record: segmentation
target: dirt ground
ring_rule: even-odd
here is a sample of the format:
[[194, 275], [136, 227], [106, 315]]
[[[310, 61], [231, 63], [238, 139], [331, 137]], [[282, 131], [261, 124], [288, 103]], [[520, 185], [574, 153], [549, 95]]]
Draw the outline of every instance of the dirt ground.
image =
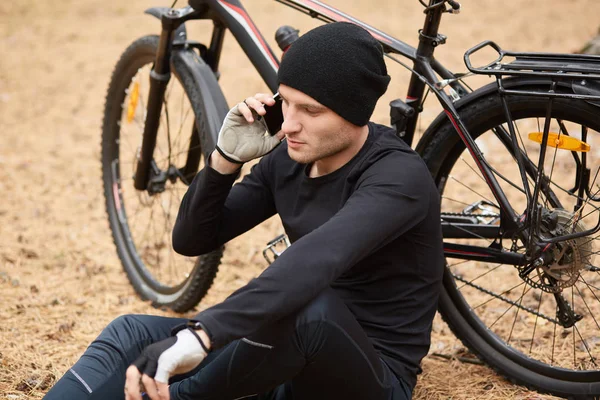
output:
[[[159, 32], [159, 23], [142, 12], [148, 7], [171, 5], [154, 0], [65, 0], [45, 1], [20, 0], [0, 3], [0, 321], [0, 399], [40, 398], [77, 359], [92, 339], [114, 318], [125, 313], [175, 314], [158, 310], [139, 300], [125, 277], [111, 239], [104, 208], [100, 170], [100, 129], [105, 93], [114, 64], [126, 46], [140, 36]], [[599, 30], [600, 3], [596, 0], [464, 0], [462, 14], [445, 18], [440, 31], [448, 35], [448, 43], [438, 50], [438, 58], [455, 71], [464, 70], [461, 57], [466, 49], [485, 39], [493, 39], [506, 49], [560, 52], [575, 51]], [[549, 398], [511, 384], [486, 367], [430, 355], [424, 360], [415, 399], [520, 399]], [[197, 310], [216, 304], [266, 266], [260, 254], [265, 243], [281, 231], [277, 220], [270, 220], [229, 244], [216, 282]], [[422, 8], [417, 1], [380, 1], [338, 0], [327, 2], [415, 46], [418, 30], [423, 20]], [[221, 63], [221, 83], [229, 103], [267, 88], [229, 34]], [[274, 49], [273, 34], [279, 25], [290, 24], [305, 32], [318, 22], [272, 1], [247, 0], [243, 3]], [[391, 65], [392, 85], [378, 106], [373, 120], [388, 124], [388, 101], [405, 95], [408, 74]], [[431, 352], [453, 355], [460, 351], [460, 345], [442, 322], [435, 321]], [[208, 24], [199, 23], [188, 28], [192, 39], [206, 40]], [[423, 112], [422, 128], [438, 113], [435, 107]]]

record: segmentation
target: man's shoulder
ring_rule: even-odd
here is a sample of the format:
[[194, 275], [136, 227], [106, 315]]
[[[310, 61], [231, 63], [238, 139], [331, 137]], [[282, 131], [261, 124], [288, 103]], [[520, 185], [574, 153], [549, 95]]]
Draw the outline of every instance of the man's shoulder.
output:
[[374, 123], [370, 123], [373, 135], [373, 141], [359, 168], [364, 178], [371, 177], [377, 175], [378, 179], [394, 181], [413, 180], [422, 180], [429, 181], [431, 178], [427, 166], [419, 155], [399, 137], [394, 129], [387, 126]]
[[403, 140], [399, 137], [394, 129], [384, 125], [374, 123], [370, 123], [373, 137], [372, 143], [366, 155], [366, 160], [367, 165], [378, 164], [382, 162], [386, 163], [415, 164], [421, 167], [426, 167], [420, 156]]
[[373, 132], [375, 142], [387, 147], [401, 151], [404, 151], [410, 153], [415, 153], [409, 145], [403, 140], [399, 137], [395, 129], [388, 126], [372, 122], [370, 122]]

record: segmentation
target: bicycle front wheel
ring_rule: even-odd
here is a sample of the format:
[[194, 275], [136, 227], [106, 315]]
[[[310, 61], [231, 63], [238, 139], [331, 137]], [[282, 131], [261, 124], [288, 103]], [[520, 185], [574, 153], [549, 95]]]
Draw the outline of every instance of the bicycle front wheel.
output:
[[193, 81], [188, 71], [182, 70], [172, 76], [166, 89], [153, 157], [151, 177], [147, 190], [139, 191], [134, 188], [133, 178], [141, 147], [149, 88], [149, 79], [158, 46], [158, 36], [146, 36], [136, 41], [124, 52], [113, 73], [106, 100], [102, 137], [102, 167], [106, 208], [113, 237], [120, 259], [130, 281], [137, 292], [144, 299], [151, 300], [155, 306], [166, 306], [178, 312], [184, 312], [195, 306], [206, 293], [214, 280], [223, 252], [223, 247], [197, 258], [184, 257], [174, 252], [171, 239], [172, 230], [182, 198], [195, 175], [202, 165], [205, 135], [199, 135], [197, 127], [205, 116], [197, 114], [200, 109], [197, 97], [187, 96], [193, 88]]
[[[600, 258], [595, 257], [600, 248], [600, 235], [596, 234], [559, 243], [553, 251], [553, 260], [525, 274], [522, 266], [458, 259], [448, 257], [439, 308], [443, 317], [458, 338], [484, 361], [512, 381], [541, 391], [569, 397], [586, 397], [600, 394], [600, 277]], [[582, 101], [556, 99], [551, 110], [550, 131], [555, 139], [568, 137], [591, 146], [585, 157], [585, 169], [582, 153], [548, 146], [544, 166], [544, 177], [550, 184], [541, 191], [539, 202], [542, 212], [541, 232], [547, 237], [582, 231], [595, 227], [599, 220], [600, 182], [600, 109]], [[450, 243], [494, 248], [524, 254], [525, 246], [518, 237], [500, 230], [502, 211], [471, 156], [449, 122], [444, 122], [435, 133], [435, 138], [421, 151], [442, 195], [442, 221], [466, 220], [477, 227], [497, 232], [497, 238], [482, 234], [483, 230], [465, 230], [459, 239], [445, 237], [445, 248]], [[460, 115], [507, 196], [516, 215], [524, 214], [527, 204], [526, 190], [511, 146], [506, 116], [499, 96], [492, 92], [461, 108]], [[508, 102], [518, 142], [530, 167], [538, 164], [540, 144], [534, 141], [536, 133], [543, 132], [548, 99], [510, 95]], [[526, 175], [527, 184], [532, 189], [537, 168], [530, 168]]]

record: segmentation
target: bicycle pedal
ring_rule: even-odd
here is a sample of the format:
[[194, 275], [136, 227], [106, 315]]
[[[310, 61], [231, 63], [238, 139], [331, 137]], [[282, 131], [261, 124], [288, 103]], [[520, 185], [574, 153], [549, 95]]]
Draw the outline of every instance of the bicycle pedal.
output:
[[[286, 234], [282, 234], [268, 242], [266, 247], [263, 251], [263, 255], [267, 262], [270, 264], [276, 260], [287, 248], [291, 245], [289, 239]], [[272, 258], [271, 260], [270, 255]]]

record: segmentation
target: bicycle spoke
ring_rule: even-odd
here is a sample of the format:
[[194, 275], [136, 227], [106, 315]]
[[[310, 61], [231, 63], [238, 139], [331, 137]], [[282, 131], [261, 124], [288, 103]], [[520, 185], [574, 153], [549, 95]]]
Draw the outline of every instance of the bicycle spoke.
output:
[[449, 178], [455, 181], [461, 185], [479, 196], [483, 199], [493, 204], [495, 204], [495, 202], [484, 196], [479, 193], [470, 187], [466, 185], [452, 176], [453, 175], [449, 175]]
[[[558, 148], [558, 146], [557, 145], [554, 149], [553, 160], [552, 159], [551, 169], [549, 177], [549, 180], [551, 183], [553, 174], [554, 169], [554, 165], [555, 165]], [[559, 130], [558, 139], [556, 140], [560, 140], [561, 132], [560, 128]]]
[[[157, 241], [156, 241], [158, 236], [157, 234], [155, 220], [154, 218], [151, 218], [152, 222], [151, 227], [152, 225], [152, 230], [154, 235], [154, 239], [153, 243], [151, 242], [150, 250], [154, 251], [155, 253], [155, 257], [156, 261], [155, 267], [160, 265], [160, 254], [158, 250], [157, 252]], [[161, 276], [160, 280], [162, 281], [162, 273]], [[154, 212], [154, 209], [151, 211]]]
[[[201, 148], [201, 145], [197, 145], [189, 149], [183, 150], [179, 152], [172, 154], [173, 157], [176, 157], [189, 151]], [[158, 164], [166, 160], [166, 158], [162, 158], [164, 159], [155, 160], [156, 163]]]
[[540, 293], [538, 303], [537, 312], [534, 325], [532, 337], [529, 349], [529, 355], [531, 355], [531, 353], [533, 346], [535, 335], [536, 330], [539, 317], [540, 310], [542, 298], [544, 292], [540, 290]]
[[[490, 165], [488, 163], [488, 166], [493, 173], [498, 176], [503, 180], [523, 194], [526, 194], [525, 190], [507, 178]], [[530, 179], [529, 177], [528, 175], [528, 179]]]
[[461, 161], [470, 168], [473, 173], [485, 184], [487, 184], [487, 183], [481, 174], [476, 170], [465, 160], [463, 156], [460, 156]]
[[582, 275], [579, 276], [579, 277], [588, 287], [598, 302], [600, 303], [600, 299], [596, 296], [593, 290], [591, 290], [592, 288], [598, 291], [600, 291], [600, 288], [597, 287], [591, 284], [586, 282]]
[[140, 243], [148, 243], [148, 236], [150, 227], [153, 221], [153, 214], [154, 210], [152, 207], [150, 210], [150, 216], [148, 219], [148, 224], [144, 230], [144, 234], [143, 236], [144, 240]]
[[[499, 294], [499, 296], [501, 296], [507, 293], [520, 286], [525, 284], [525, 282], [522, 282], [505, 291]], [[488, 303], [493, 300], [495, 299], [493, 298], [492, 298], [474, 307], [471, 308], [476, 309]]]
[[[458, 287], [459, 290], [469, 283], [473, 283], [475, 280], [479, 279], [484, 276], [494, 271], [500, 267], [501, 266], [506, 264], [499, 264], [493, 268], [482, 274], [481, 274], [475, 278], [474, 278], [467, 283], [464, 283], [462, 286]], [[465, 260], [468, 261], [470, 260]]]
[[465, 260], [458, 262], [447, 266], [450, 267], [448, 268], [453, 267], [464, 264], [465, 263], [472, 261], [470, 260]]
[[471, 204], [454, 199], [446, 196], [442, 196], [443, 201], [444, 200], [447, 200], [461, 204], [467, 206], [471, 206]]
[[[129, 139], [129, 136], [128, 129], [125, 128], [123, 124], [120, 124], [120, 127], [121, 133], [119, 136], [119, 140], [118, 145], [121, 146], [122, 142], [125, 141], [127, 145], [130, 149], [130, 153], [134, 154], [134, 156], [137, 152], [137, 148], [132, 145]], [[122, 163], [121, 159], [119, 162]], [[122, 134], [125, 133], [125, 135]]]
[[575, 285], [574, 285], [576, 289], [584, 304], [590, 315], [594, 321], [599, 330], [600, 330], [600, 326], [594, 316], [594, 314], [585, 300], [585, 299], [579, 288], [578, 288], [575, 283]]
[[131, 222], [135, 221], [135, 220], [139, 214], [140, 213], [145, 210], [145, 209], [141, 207], [141, 203], [139, 204], [138, 204], [134, 212], [128, 219], [131, 218], [133, 218], [133, 221]]
[[[590, 356], [590, 360], [594, 366], [595, 367], [597, 367], [597, 364], [595, 363], [595, 359], [592, 355], [589, 348], [588, 344], [582, 336], [575, 324], [573, 326], [574, 331], [577, 332], [578, 335], [589, 356]], [[575, 344], [575, 340], [574, 338], [574, 368], [577, 368], [576, 359]], [[575, 338], [575, 334], [573, 337]]]
[[551, 357], [551, 361], [550, 365], [554, 365], [554, 351], [555, 347], [556, 331], [557, 324], [554, 324], [553, 334], [552, 349]]
[[[514, 307], [515, 307], [515, 304], [511, 304], [510, 307], [507, 308], [493, 323], [489, 325], [489, 328], [491, 328], [509, 311]], [[531, 288], [532, 287], [524, 286], [524, 290], [521, 296], [518, 300], [519, 300], [519, 305], [517, 306], [517, 310], [519, 310], [521, 305], [521, 302], [520, 302], [526, 293], [528, 293]], [[511, 329], [511, 333], [512, 335], [512, 331]]]
[[518, 136], [516, 137], [520, 140], [522, 148], [525, 153], [525, 155], [529, 160], [528, 152], [519, 129], [517, 121], [516, 120], [514, 124], [515, 128], [515, 132], [516, 132]]
[[[170, 214], [169, 216], [168, 223], [165, 227], [165, 231], [168, 235], [167, 240], [169, 247], [169, 270], [171, 276], [176, 276], [176, 272], [173, 265], [174, 255], [175, 252], [173, 248], [171, 237], [170, 232], [171, 234], [171, 227], [175, 225], [171, 223]], [[170, 191], [169, 200], [169, 209], [172, 209], [174, 191]]]
[[467, 229], [453, 223], [444, 220], [443, 215], [442, 218], [442, 222], [444, 222], [449, 225], [470, 235], [476, 238], [484, 240], [489, 243], [493, 243], [493, 240], [484, 237], [471, 231], [467, 230]]
[[[170, 231], [170, 211], [171, 203], [169, 203], [169, 211], [165, 210], [164, 206], [161, 201], [161, 209], [163, 210], [164, 224], [164, 228], [162, 237], [163, 239], [166, 237], [165, 243], [167, 243], [168, 251], [168, 269], [171, 276], [173, 271], [172, 268], [172, 261], [171, 242], [169, 233]], [[170, 193], [172, 197], [172, 192], [170, 192]]]
[[171, 162], [171, 139], [170, 120], [169, 115], [168, 104], [166, 98], [164, 100], [164, 112], [166, 123], [167, 142], [168, 150], [168, 163], [170, 166]]
[[[184, 119], [182, 120], [180, 119], [181, 122], [179, 130], [177, 134], [177, 138], [178, 138], [181, 136], [185, 123], [191, 111], [191, 108], [188, 108], [185, 114], [185, 116], [181, 117]], [[189, 145], [191, 138], [188, 138], [187, 142], [184, 144], [186, 144], [186, 148], [189, 148]], [[178, 141], [178, 139], [177, 140], [177, 144], [179, 144]], [[183, 109], [182, 112], [183, 114]]]
[[[187, 126], [186, 123], [191, 112], [191, 107], [188, 107], [183, 117], [184, 119], [180, 121], [179, 127], [174, 143], [174, 147], [177, 149], [182, 149], [180, 148], [188, 149], [191, 141], [191, 135], [190, 131], [192, 132], [194, 131], [193, 126], [195, 121], [191, 121], [191, 125]], [[186, 131], [189, 134], [186, 136], [184, 136], [184, 127], [187, 127]]]
[[600, 254], [600, 250], [596, 251], [588, 252], [581, 251], [580, 254], [584, 256], [591, 256], [589, 257]]
[[[573, 324], [573, 334], [572, 332], [573, 338], [573, 368], [575, 369], [577, 368], [576, 357], [576, 343], [575, 336], [576, 324]], [[573, 311], [574, 315], [575, 314], [574, 303], [574, 292], [571, 286], [572, 299], [571, 303]]]
[[[594, 212], [599, 210], [600, 208], [600, 207], [598, 207], [592, 206], [593, 210], [582, 216], [580, 219], [583, 219], [590, 215]], [[584, 206], [589, 204], [589, 198], [587, 199], [585, 199], [584, 203], [581, 208], [585, 207]], [[592, 197], [594, 197], [600, 193], [600, 187], [593, 195]], [[600, 166], [599, 169], [600, 171]]]
[[[513, 331], [518, 317], [519, 311], [522, 308], [518, 307], [517, 307], [514, 320], [511, 328], [507, 342], [507, 344], [510, 344], [510, 339], [511, 341]], [[523, 297], [525, 296], [526, 292], [527, 286], [524, 286], [522, 295], [521, 296], [519, 300], [519, 306], [523, 305], [522, 304]]]

